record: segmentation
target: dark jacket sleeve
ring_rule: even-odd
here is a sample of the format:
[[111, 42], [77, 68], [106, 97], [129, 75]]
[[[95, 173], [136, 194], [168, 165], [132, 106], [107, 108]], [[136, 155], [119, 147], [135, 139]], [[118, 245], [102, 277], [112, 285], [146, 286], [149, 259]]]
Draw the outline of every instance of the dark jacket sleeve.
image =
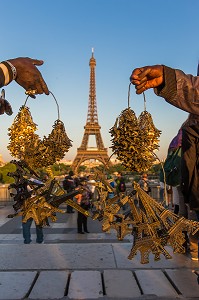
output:
[[163, 97], [167, 102], [176, 107], [190, 113], [194, 114], [199, 115], [199, 76], [187, 75], [180, 70], [169, 68], [171, 67], [164, 66], [164, 77], [165, 81], [164, 85], [158, 88], [154, 89], [155, 93], [159, 96]]

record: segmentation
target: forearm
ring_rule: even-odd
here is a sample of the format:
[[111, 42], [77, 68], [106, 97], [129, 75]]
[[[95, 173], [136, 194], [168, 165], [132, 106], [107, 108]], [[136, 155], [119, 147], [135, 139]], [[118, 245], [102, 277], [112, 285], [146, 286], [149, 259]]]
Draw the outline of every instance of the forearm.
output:
[[0, 87], [6, 86], [7, 85], [13, 80], [16, 78], [16, 70], [8, 61], [4, 61], [0, 63]]
[[184, 72], [164, 66], [164, 84], [154, 90], [157, 95], [162, 97], [169, 103], [187, 112], [199, 115], [199, 77], [190, 75], [186, 75]]
[[176, 97], [177, 91], [177, 86], [175, 70], [169, 67], [165, 66], [164, 65], [163, 71], [164, 73], [163, 78], [164, 76], [164, 80], [163, 84], [158, 87], [154, 89], [156, 94], [161, 97], [165, 98], [165, 100], [170, 102], [171, 101]]

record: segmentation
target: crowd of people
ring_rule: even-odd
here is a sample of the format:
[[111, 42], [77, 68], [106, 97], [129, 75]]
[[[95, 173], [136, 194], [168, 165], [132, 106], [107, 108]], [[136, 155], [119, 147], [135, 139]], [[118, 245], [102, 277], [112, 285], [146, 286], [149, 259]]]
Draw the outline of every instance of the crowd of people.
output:
[[[77, 189], [81, 192], [72, 199], [86, 211], [92, 210], [95, 204], [99, 199], [100, 196], [96, 187], [96, 181], [92, 173], [88, 175], [79, 177], [74, 174], [73, 171], [69, 171], [69, 174], [65, 176], [62, 184], [64, 189], [67, 193]], [[112, 191], [108, 192], [107, 199], [109, 199], [115, 196], [126, 192], [126, 185], [125, 180], [121, 172], [118, 172], [114, 179], [110, 174], [107, 174], [106, 179], [112, 188]], [[77, 233], [80, 234], [89, 233], [87, 226], [87, 216], [80, 211], [77, 211]], [[71, 206], [67, 205], [66, 213], [73, 213], [74, 211]]]

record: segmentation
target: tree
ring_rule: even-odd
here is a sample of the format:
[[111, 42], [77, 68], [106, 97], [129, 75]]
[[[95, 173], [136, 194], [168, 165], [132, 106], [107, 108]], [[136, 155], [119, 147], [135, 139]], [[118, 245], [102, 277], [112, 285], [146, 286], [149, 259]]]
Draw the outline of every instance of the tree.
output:
[[14, 164], [10, 163], [5, 164], [3, 167], [0, 167], [0, 182], [3, 183], [13, 183], [14, 181], [13, 177], [8, 176], [7, 174], [10, 172], [10, 173], [15, 172], [16, 168]]
[[162, 166], [160, 162], [159, 164], [155, 164], [151, 167], [150, 171], [153, 175], [157, 175], [158, 176], [160, 172], [160, 171], [162, 168]]
[[86, 166], [82, 165], [80, 165], [78, 169], [78, 173], [85, 172], [86, 168]]
[[70, 171], [70, 166], [66, 165], [62, 163], [55, 163], [57, 164], [53, 164], [51, 167], [52, 171], [54, 176], [57, 176], [64, 175]]

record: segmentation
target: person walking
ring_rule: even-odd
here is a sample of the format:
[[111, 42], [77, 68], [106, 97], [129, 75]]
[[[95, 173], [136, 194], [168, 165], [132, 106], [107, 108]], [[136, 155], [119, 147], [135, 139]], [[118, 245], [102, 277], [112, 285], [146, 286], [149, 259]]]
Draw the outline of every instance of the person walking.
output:
[[[89, 193], [90, 193], [87, 187], [84, 184], [83, 191], [79, 194], [74, 197], [77, 199], [77, 203], [85, 210], [88, 211], [90, 208], [90, 204]], [[77, 232], [80, 234], [89, 233], [87, 226], [87, 216], [86, 216], [82, 213], [79, 211], [78, 210], [77, 221]]]
[[87, 176], [87, 185], [90, 191], [90, 198], [91, 204], [92, 206], [92, 202], [95, 201], [95, 194], [96, 184], [95, 186], [96, 180], [94, 179], [94, 175], [91, 175], [91, 174]]
[[[33, 220], [33, 218], [29, 218], [25, 223], [24, 221], [24, 217], [22, 217], [22, 229], [24, 241], [24, 244], [29, 244], [32, 242], [31, 235], [31, 228]], [[35, 222], [36, 232], [36, 243], [41, 244], [43, 243], [44, 239], [43, 229], [42, 225], [37, 225]], [[34, 184], [40, 185], [42, 187], [44, 184], [44, 182], [34, 178], [30, 178], [30, 180], [29, 185], [23, 185], [25, 186], [21, 188], [24, 189], [25, 189], [29, 192], [31, 192], [33, 189], [31, 185], [31, 181]], [[32, 192], [31, 197], [34, 197], [34, 195]], [[23, 190], [20, 191], [23, 192]]]
[[[73, 177], [74, 175], [73, 171], [69, 171], [69, 172], [68, 176], [66, 176], [63, 182], [63, 186], [64, 190], [68, 191], [66, 192], [68, 193], [74, 191], [76, 186], [75, 185], [75, 181]], [[69, 213], [74, 213], [73, 208], [69, 205], [67, 205], [67, 209], [66, 212]]]
[[117, 195], [120, 195], [120, 193], [125, 193], [126, 191], [126, 186], [124, 177], [123, 177], [121, 172], [118, 172], [116, 180], [115, 179], [116, 185], [116, 191]]
[[140, 186], [142, 190], [144, 190], [148, 195], [151, 191], [151, 187], [149, 186], [149, 182], [147, 173], [143, 173], [141, 178], [138, 182], [138, 183]]
[[108, 193], [108, 199], [110, 199], [114, 197], [115, 195], [115, 190], [116, 184], [113, 178], [109, 173], [107, 176], [107, 179], [110, 185], [113, 189], [113, 191], [109, 192]]
[[[31, 237], [31, 228], [33, 220], [33, 218], [30, 218], [25, 222], [24, 223], [22, 218], [22, 227], [24, 242], [24, 244], [30, 244], [32, 242]], [[44, 238], [43, 231], [43, 227], [35, 224], [36, 230], [36, 243], [41, 244], [43, 243]]]

